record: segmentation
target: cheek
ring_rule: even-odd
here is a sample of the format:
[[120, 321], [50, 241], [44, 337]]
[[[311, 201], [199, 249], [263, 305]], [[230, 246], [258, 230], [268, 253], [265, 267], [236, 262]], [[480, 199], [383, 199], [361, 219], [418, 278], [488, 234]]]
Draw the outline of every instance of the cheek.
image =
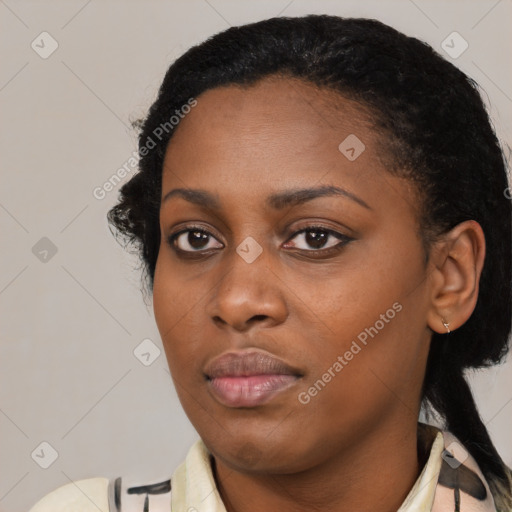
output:
[[180, 306], [177, 300], [176, 287], [173, 281], [173, 275], [162, 261], [160, 255], [156, 264], [153, 287], [153, 308], [156, 322], [163, 342], [165, 343], [165, 335], [177, 313], [176, 308]]
[[202, 294], [200, 290], [195, 289], [193, 284], [186, 281], [174, 265], [166, 253], [164, 246], [160, 251], [155, 270], [153, 290], [153, 307], [156, 321], [162, 335], [167, 335], [171, 334], [170, 328], [172, 327], [172, 332], [188, 321], [188, 314], [193, 315], [195, 309], [199, 308]]
[[[317, 429], [329, 432], [334, 436], [341, 434], [347, 439], [359, 432], [369, 429], [392, 411], [405, 407], [412, 411], [416, 410], [416, 398], [421, 382], [421, 360], [414, 346], [404, 347], [402, 343], [406, 321], [403, 308], [384, 326], [379, 322], [384, 322], [370, 313], [361, 314], [356, 319], [338, 315], [337, 334], [331, 335], [330, 342], [311, 354], [312, 369], [300, 390], [299, 410], [308, 426], [306, 430], [310, 432]], [[411, 375], [412, 368], [416, 368], [415, 375]]]
[[156, 322], [164, 348], [170, 371], [174, 379], [180, 383], [184, 383], [192, 378], [196, 378], [198, 355], [204, 350], [204, 335], [201, 326], [204, 322], [204, 305], [203, 301], [205, 293], [204, 286], [199, 288], [184, 280], [182, 275], [164, 258], [159, 258], [156, 265], [153, 290], [153, 308]]
[[412, 378], [412, 373], [420, 374], [426, 347], [422, 336], [425, 311], [425, 286], [415, 284], [423, 282], [424, 272], [420, 255], [406, 262], [400, 253], [392, 254], [388, 251], [353, 266], [341, 269], [336, 278], [322, 281], [322, 286], [311, 286], [308, 305], [314, 312], [318, 331], [322, 332], [323, 342], [312, 345], [310, 357], [312, 372], [307, 384], [319, 379], [330, 369], [336, 376], [328, 386], [333, 389], [339, 387], [340, 397], [346, 395], [346, 385], [350, 390], [346, 398], [349, 402], [355, 397], [369, 392], [370, 388], [377, 388], [372, 396], [378, 396], [380, 391], [385, 392], [387, 383], [392, 388]]
[[190, 307], [189, 303], [190, 299], [185, 291], [176, 274], [169, 266], [159, 258], [156, 265], [153, 290], [153, 306], [156, 323], [167, 355], [170, 362], [176, 359], [175, 357], [169, 358], [174, 348], [179, 347], [178, 343], [171, 343], [171, 340], [176, 339], [187, 320], [186, 313]]

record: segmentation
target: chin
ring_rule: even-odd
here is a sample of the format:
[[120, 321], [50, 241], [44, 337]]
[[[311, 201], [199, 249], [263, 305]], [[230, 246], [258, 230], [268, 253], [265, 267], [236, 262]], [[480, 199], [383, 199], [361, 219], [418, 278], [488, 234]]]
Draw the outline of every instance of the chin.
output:
[[208, 448], [216, 458], [231, 469], [239, 472], [248, 473], [275, 474], [290, 474], [304, 471], [308, 466], [307, 461], [309, 460], [307, 447], [303, 446], [295, 441], [296, 435], [283, 439], [276, 439], [271, 442], [265, 436], [257, 437], [245, 435], [242, 437], [235, 434], [231, 435], [227, 434], [225, 438], [211, 442], [207, 438], [201, 437]]

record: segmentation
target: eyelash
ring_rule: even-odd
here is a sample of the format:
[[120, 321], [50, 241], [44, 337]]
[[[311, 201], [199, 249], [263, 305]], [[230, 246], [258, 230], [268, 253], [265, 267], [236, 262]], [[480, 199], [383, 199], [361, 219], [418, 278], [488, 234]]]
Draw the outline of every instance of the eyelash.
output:
[[[287, 243], [297, 237], [298, 235], [312, 231], [320, 231], [339, 239], [339, 243], [326, 249], [297, 249], [297, 251], [311, 255], [312, 253], [324, 256], [333, 255], [340, 252], [344, 247], [354, 239], [321, 225], [310, 225], [295, 232], [287, 239]], [[218, 248], [202, 250], [190, 251], [179, 249], [176, 245], [176, 241], [179, 236], [192, 231], [196, 231], [216, 239], [214, 235], [207, 230], [200, 226], [191, 225], [169, 236], [167, 239], [168, 244], [174, 252], [182, 257], [187, 258], [201, 257], [218, 249]]]

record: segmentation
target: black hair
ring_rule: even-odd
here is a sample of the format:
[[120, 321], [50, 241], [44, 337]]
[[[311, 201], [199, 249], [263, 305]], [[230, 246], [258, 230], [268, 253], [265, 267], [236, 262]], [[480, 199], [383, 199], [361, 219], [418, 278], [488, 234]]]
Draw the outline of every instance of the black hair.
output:
[[334, 91], [365, 106], [373, 115], [375, 124], [385, 136], [389, 172], [414, 180], [421, 199], [421, 229], [427, 244], [463, 221], [473, 219], [480, 224], [485, 234], [487, 254], [480, 281], [479, 297], [474, 312], [465, 324], [450, 334], [433, 334], [423, 388], [423, 403], [441, 415], [447, 428], [468, 448], [489, 481], [493, 494], [505, 496], [503, 506], [512, 507], [510, 471], [499, 456], [481, 419], [464, 374], [466, 369], [486, 367], [501, 362], [508, 349], [512, 312], [512, 206], [506, 192], [508, 188], [506, 162], [475, 82], [422, 41], [408, 36], [376, 20], [317, 15], [294, 18], [276, 18], [229, 29], [190, 49], [169, 67], [157, 96], [140, 128], [139, 143], [139, 172], [121, 188], [119, 202], [108, 214], [109, 221], [127, 244], [137, 247], [151, 291], [160, 243], [159, 213], [163, 159], [167, 145], [175, 130], [169, 128], [169, 119], [189, 101], [206, 91], [224, 85], [249, 86], [267, 77], [278, 76], [293, 78]]

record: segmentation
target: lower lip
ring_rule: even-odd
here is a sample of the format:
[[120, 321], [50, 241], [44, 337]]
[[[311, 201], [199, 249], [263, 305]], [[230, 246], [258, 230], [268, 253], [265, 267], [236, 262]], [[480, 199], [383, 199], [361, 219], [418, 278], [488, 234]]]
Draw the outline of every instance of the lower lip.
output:
[[209, 381], [210, 387], [217, 399], [224, 405], [231, 407], [254, 407], [265, 403], [278, 393], [285, 390], [297, 381], [298, 377], [291, 375], [273, 374], [271, 375], [235, 376], [231, 377], [220, 377], [214, 378]]

